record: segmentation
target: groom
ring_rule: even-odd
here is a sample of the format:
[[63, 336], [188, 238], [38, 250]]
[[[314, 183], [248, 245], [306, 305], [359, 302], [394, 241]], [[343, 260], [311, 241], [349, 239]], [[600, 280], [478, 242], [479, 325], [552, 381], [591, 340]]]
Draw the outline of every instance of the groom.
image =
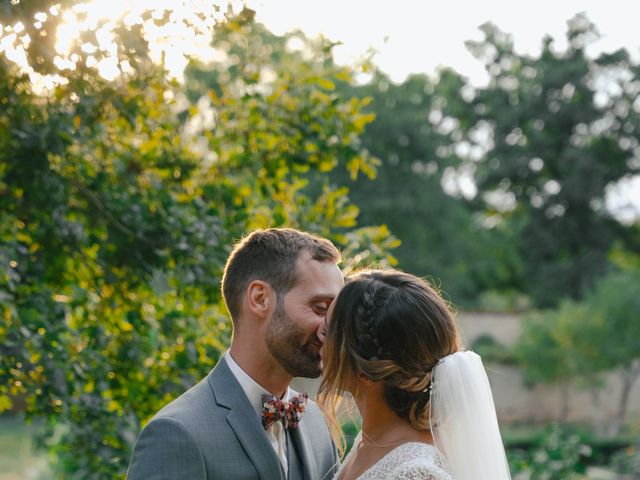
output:
[[206, 378], [159, 411], [145, 427], [136, 443], [127, 476], [128, 480], [209, 479], [316, 480], [332, 478], [337, 457], [324, 417], [314, 403], [288, 388], [293, 376], [318, 377], [321, 373], [319, 328], [323, 325], [328, 306], [343, 286], [343, 278], [337, 265], [341, 256], [331, 241], [293, 229], [266, 229], [252, 232], [235, 246], [226, 264], [222, 284], [222, 292], [233, 323], [234, 333], [230, 348]]

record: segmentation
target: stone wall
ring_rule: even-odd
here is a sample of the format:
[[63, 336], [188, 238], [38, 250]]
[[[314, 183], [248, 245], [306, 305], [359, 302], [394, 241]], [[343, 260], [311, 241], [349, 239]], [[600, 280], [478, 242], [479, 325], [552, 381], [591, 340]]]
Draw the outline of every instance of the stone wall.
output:
[[[494, 395], [494, 399], [500, 420], [507, 422], [547, 422], [559, 418], [562, 406], [562, 392], [560, 386], [538, 385], [532, 388], [525, 387], [521, 373], [517, 367], [501, 365], [487, 364], [487, 371]], [[616, 412], [622, 388], [622, 381], [618, 372], [613, 372], [605, 377], [605, 384], [600, 393], [600, 405], [596, 406], [589, 391], [572, 386], [569, 390], [569, 406], [568, 421], [606, 424], [611, 422]], [[517, 315], [473, 312], [459, 312], [458, 321], [466, 345], [472, 345], [479, 336], [488, 334], [502, 344], [510, 346], [515, 343], [520, 333], [521, 325], [521, 317]], [[640, 422], [640, 379], [634, 385], [629, 402], [628, 420]]]

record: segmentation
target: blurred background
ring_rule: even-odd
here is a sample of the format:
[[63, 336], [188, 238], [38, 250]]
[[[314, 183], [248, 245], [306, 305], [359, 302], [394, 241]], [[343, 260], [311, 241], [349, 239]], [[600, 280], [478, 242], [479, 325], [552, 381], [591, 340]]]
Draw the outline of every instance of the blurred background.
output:
[[[500, 1], [429, 6], [424, 2], [228, 2], [205, 0], [124, 1], [10, 0], [0, 6], [0, 480], [52, 478], [86, 479], [123, 478], [137, 434], [154, 413], [207, 374], [227, 347], [232, 333], [219, 290], [222, 269], [233, 242], [253, 228], [287, 225], [315, 232], [332, 239], [343, 251], [345, 273], [364, 265], [393, 266], [428, 278], [454, 307], [467, 345], [482, 355], [487, 365], [513, 475], [517, 479], [640, 479], [640, 40], [637, 35], [637, 7], [628, 2], [541, 2], [524, 6]], [[358, 427], [346, 417], [347, 436]]]

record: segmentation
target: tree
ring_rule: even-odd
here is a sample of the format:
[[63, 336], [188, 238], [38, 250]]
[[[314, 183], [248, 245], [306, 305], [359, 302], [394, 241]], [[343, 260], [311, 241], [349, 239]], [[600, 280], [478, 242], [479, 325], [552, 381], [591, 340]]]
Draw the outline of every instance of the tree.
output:
[[497, 340], [489, 334], [483, 334], [474, 340], [470, 350], [472, 350], [482, 357], [483, 361], [487, 363], [513, 364], [516, 363], [516, 358], [511, 348], [510, 348]]
[[601, 363], [605, 362], [610, 370], [618, 370], [622, 387], [615, 418], [609, 430], [610, 434], [617, 434], [625, 422], [628, 410], [628, 404], [632, 387], [640, 376], [640, 350], [637, 345], [640, 337], [640, 298], [637, 294], [640, 290], [640, 270], [615, 271], [598, 282], [586, 301], [590, 309], [594, 312], [590, 323], [580, 326], [577, 330], [588, 331], [591, 349], [596, 351]]
[[[640, 327], [637, 320], [640, 316], [640, 301], [637, 294], [640, 288], [640, 276], [637, 269], [630, 268], [622, 271], [613, 272], [597, 282], [594, 288], [581, 303], [565, 301], [556, 309], [539, 314], [527, 320], [515, 349], [515, 353], [520, 359], [526, 381], [533, 383], [561, 383], [564, 387], [561, 419], [565, 419], [568, 412], [568, 389], [571, 382], [590, 390], [596, 408], [601, 409], [599, 393], [603, 385], [603, 375], [613, 371], [619, 371], [622, 387], [615, 416], [608, 429], [609, 434], [616, 435], [625, 423], [630, 393], [634, 383], [640, 376], [640, 356], [637, 339], [640, 334]], [[593, 420], [598, 433], [604, 433], [603, 418], [599, 415]]]
[[[155, 411], [207, 373], [228, 343], [231, 328], [218, 289], [223, 265], [232, 243], [250, 228], [291, 225], [327, 235], [343, 247], [347, 270], [360, 262], [394, 262], [388, 251], [396, 242], [385, 226], [356, 228], [357, 208], [348, 199], [347, 190], [322, 181], [323, 174], [344, 163], [354, 173], [372, 168], [372, 159], [358, 147], [358, 136], [371, 116], [361, 113], [362, 101], [336, 96], [331, 86], [339, 79], [349, 81], [351, 71], [332, 64], [330, 43], [306, 44], [312, 57], [286, 51], [283, 38], [271, 55], [256, 55], [253, 40], [268, 33], [253, 21], [252, 12], [246, 10], [217, 24], [214, 39], [220, 49], [227, 49], [227, 59], [211, 69], [223, 72], [231, 61], [236, 68], [225, 78], [211, 74], [216, 86], [209, 86], [203, 65], [197, 80], [188, 77], [186, 86], [169, 79], [163, 67], [151, 61], [143, 23], [121, 24], [114, 29], [118, 75], [110, 82], [101, 77], [94, 61], [114, 55], [98, 46], [95, 30], [85, 32], [69, 54], [74, 63], [57, 72], [63, 77], [52, 90], [36, 93], [33, 79], [50, 72], [55, 52], [45, 47], [51, 36], [31, 36], [31, 45], [44, 61], [31, 60], [31, 75], [0, 54], [0, 262], [0, 410], [6, 410], [17, 395], [25, 398], [27, 417], [46, 419], [45, 438], [57, 435], [50, 447], [58, 474], [65, 478], [123, 478], [138, 431]], [[17, 1], [15, 9], [1, 9], [30, 22], [34, 12]], [[170, 18], [166, 10], [163, 15], [144, 14], [143, 21], [162, 24]], [[269, 67], [274, 73], [271, 81], [260, 80], [256, 72]], [[48, 10], [49, 2], [38, 2], [38, 9]]]
[[[559, 320], [559, 316], [553, 311], [535, 313], [524, 319], [522, 332], [514, 348], [514, 353], [523, 371], [525, 383], [531, 386], [538, 383], [549, 384], [554, 384], [560, 387], [561, 395], [561, 406], [558, 420], [563, 421], [567, 419], [569, 412], [570, 389], [571, 381], [575, 373], [574, 365], [571, 361], [571, 355], [565, 343], [567, 329]], [[571, 307], [565, 305], [565, 309]]]
[[498, 214], [515, 227], [517, 248], [524, 263], [521, 280], [524, 289], [540, 307], [556, 306], [563, 297], [581, 298], [610, 267], [607, 256], [615, 241], [636, 252], [639, 246], [627, 227], [618, 222], [604, 205], [608, 186], [638, 171], [640, 118], [636, 100], [639, 69], [625, 49], [593, 59], [585, 52], [589, 42], [597, 36], [595, 27], [580, 15], [569, 21], [568, 46], [565, 52], [557, 52], [550, 38], [545, 39], [541, 54], [535, 58], [515, 53], [510, 37], [488, 23], [481, 28], [486, 38], [478, 42], [467, 42], [471, 52], [485, 63], [490, 79], [489, 86], [461, 91], [469, 104], [462, 110], [457, 102], [452, 109], [445, 109], [444, 118], [458, 126], [462, 137], [454, 146], [470, 152], [476, 147], [485, 151], [479, 159], [471, 156], [462, 164], [473, 171], [478, 190], [478, 206]]
[[340, 183], [351, 182], [351, 196], [361, 208], [361, 217], [367, 222], [387, 224], [402, 243], [396, 252], [400, 267], [418, 275], [431, 276], [457, 305], [477, 305], [479, 293], [485, 290], [508, 290], [519, 277], [520, 262], [508, 232], [500, 227], [489, 230], [484, 227], [458, 190], [443, 190], [443, 182], [460, 159], [449, 146], [459, 133], [442, 125], [442, 109], [464, 103], [458, 99], [458, 91], [464, 87], [464, 79], [450, 69], [444, 69], [434, 78], [414, 74], [401, 84], [395, 84], [383, 73], [376, 71], [370, 83], [360, 86], [340, 86], [346, 93], [372, 99], [366, 110], [376, 114], [362, 136], [362, 146], [380, 160], [377, 177], [372, 180], [362, 177], [350, 181], [347, 172], [337, 170], [331, 174]]

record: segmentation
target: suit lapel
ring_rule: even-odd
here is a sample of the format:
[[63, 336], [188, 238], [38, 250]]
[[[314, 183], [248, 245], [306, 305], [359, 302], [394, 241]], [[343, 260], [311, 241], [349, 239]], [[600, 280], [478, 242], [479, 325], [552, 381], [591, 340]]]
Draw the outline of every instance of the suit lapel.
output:
[[209, 375], [208, 380], [218, 405], [229, 410], [226, 419], [229, 425], [234, 432], [257, 471], [259, 476], [262, 480], [285, 479], [279, 458], [272, 447], [261, 424], [257, 421], [254, 410], [244, 392], [228, 367], [225, 360], [221, 358], [217, 365]]
[[278, 479], [284, 479], [283, 473], [280, 462], [274, 450], [271, 446], [261, 425], [250, 415], [236, 407], [230, 411], [227, 416], [227, 420], [255, 467], [261, 479], [265, 480]]
[[313, 454], [312, 446], [309, 437], [309, 433], [305, 427], [304, 417], [299, 424], [298, 428], [290, 430], [291, 432], [291, 438], [295, 445], [301, 460], [303, 466], [304, 478], [310, 480], [315, 478], [317, 474], [317, 470], [315, 458]]

